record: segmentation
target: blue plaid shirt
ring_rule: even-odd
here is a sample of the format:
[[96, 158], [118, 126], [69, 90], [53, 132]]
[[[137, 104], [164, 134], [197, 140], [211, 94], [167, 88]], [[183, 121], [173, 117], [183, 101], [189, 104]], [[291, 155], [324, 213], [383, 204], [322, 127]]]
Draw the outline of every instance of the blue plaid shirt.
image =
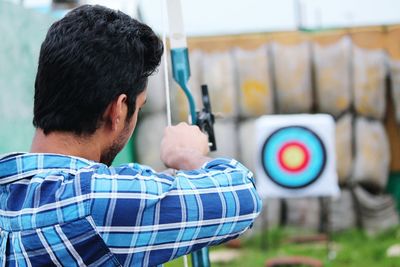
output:
[[148, 167], [134, 163], [113, 167], [76, 157], [52, 154], [19, 153], [6, 155], [0, 158], [0, 266], [149, 266], [158, 265], [206, 246], [215, 245], [236, 237], [248, 229], [261, 210], [261, 201], [255, 189], [251, 172], [235, 160], [221, 159], [212, 160], [199, 169], [191, 171], [178, 171], [173, 175], [158, 173]]

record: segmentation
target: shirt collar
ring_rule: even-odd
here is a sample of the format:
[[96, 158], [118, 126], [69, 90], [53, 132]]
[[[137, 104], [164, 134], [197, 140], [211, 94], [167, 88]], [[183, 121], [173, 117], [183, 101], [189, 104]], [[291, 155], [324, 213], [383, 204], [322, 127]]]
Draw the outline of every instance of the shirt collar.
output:
[[20, 152], [16, 153], [12, 153], [3, 155], [0, 156], [0, 185], [6, 184], [35, 175], [42, 172], [55, 171], [61, 171], [74, 174], [79, 169], [95, 164], [96, 162], [77, 157], [58, 154], [36, 153], [29, 153]]

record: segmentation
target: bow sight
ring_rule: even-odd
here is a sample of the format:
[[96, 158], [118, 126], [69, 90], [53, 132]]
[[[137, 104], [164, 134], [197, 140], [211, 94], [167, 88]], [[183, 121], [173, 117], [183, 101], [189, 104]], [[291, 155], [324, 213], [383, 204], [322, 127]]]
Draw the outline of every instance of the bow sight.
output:
[[206, 85], [201, 85], [203, 109], [201, 111], [197, 111], [196, 114], [197, 119], [196, 120], [196, 125], [204, 132], [208, 134], [209, 145], [210, 147], [210, 151], [214, 151], [218, 148], [216, 148], [216, 144], [214, 132], [214, 125], [215, 119], [214, 115], [211, 110], [210, 98], [209, 95], [208, 90], [208, 86]]

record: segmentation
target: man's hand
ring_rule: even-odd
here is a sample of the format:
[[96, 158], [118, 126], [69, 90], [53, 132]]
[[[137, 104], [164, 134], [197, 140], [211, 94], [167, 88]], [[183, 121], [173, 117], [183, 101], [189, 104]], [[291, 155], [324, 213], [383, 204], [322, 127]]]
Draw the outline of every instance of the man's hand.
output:
[[206, 157], [209, 151], [208, 139], [207, 135], [200, 131], [199, 127], [189, 125], [183, 122], [175, 126], [170, 126], [165, 128], [164, 135], [161, 144], [161, 159], [167, 167], [175, 169], [191, 170], [200, 168], [204, 163], [210, 160], [210, 158]]

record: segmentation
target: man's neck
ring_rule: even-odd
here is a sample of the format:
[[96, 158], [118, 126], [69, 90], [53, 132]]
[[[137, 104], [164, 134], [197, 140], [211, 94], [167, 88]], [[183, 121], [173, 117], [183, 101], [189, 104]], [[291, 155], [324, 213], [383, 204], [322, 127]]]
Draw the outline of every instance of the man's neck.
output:
[[101, 147], [99, 143], [93, 142], [94, 138], [88, 137], [82, 137], [71, 133], [61, 132], [53, 132], [46, 135], [44, 133], [41, 129], [37, 129], [34, 136], [30, 152], [35, 153], [51, 153], [67, 155], [81, 157], [86, 159], [95, 161], [99, 162], [101, 153]]

